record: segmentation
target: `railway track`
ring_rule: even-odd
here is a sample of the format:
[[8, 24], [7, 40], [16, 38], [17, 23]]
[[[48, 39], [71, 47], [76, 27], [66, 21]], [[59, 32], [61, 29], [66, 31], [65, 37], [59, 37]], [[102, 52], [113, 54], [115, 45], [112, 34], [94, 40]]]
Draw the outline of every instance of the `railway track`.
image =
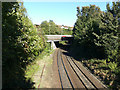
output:
[[54, 59], [55, 63], [53, 64], [56, 64], [56, 68], [54, 68], [58, 71], [57, 72], [56, 74], [58, 75], [59, 83], [59, 88], [71, 88], [76, 89], [74, 88], [87, 89], [107, 89], [105, 85], [104, 85], [94, 76], [79, 62], [75, 60], [71, 57], [67, 55], [65, 55], [65, 51], [60, 49], [56, 49]]

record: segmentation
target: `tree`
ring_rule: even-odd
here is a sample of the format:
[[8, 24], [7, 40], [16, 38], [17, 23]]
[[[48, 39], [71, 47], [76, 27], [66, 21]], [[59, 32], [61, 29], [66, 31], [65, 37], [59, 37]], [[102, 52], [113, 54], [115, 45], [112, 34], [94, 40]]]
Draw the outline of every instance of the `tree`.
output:
[[49, 23], [50, 22], [44, 21], [43, 21], [40, 26], [41, 26], [42, 31], [44, 31], [44, 34], [48, 35], [49, 33], [49, 28], [50, 30]]
[[113, 2], [113, 5], [111, 9], [108, 3], [107, 6], [107, 12], [103, 13], [101, 16], [102, 25], [101, 26], [101, 37], [100, 35], [101, 39], [101, 42], [102, 44], [105, 48], [106, 53], [108, 56], [108, 61], [112, 61], [113, 63], [113, 61], [117, 62], [118, 50], [119, 45], [118, 44], [118, 33], [119, 35], [118, 30], [118, 26], [120, 25], [118, 19], [120, 16], [119, 17], [120, 12], [119, 7], [119, 2]]
[[31, 80], [32, 79], [26, 80], [25, 75], [25, 70], [27, 65], [31, 62], [43, 51], [46, 46], [45, 41], [43, 41], [44, 36], [38, 36], [38, 34], [37, 30], [34, 26], [29, 18], [28, 18], [26, 10], [23, 5], [23, 2], [3, 2], [2, 5], [2, 85], [3, 89], [6, 88], [33, 88], [33, 84]]
[[53, 21], [53, 20], [48, 21], [50, 22], [44, 21], [42, 22], [40, 26], [41, 26], [41, 30], [45, 33], [43, 34], [50, 35], [48, 34], [53, 35], [60, 34], [60, 30], [61, 30]]
[[[110, 87], [114, 89], [118, 89], [120, 85], [119, 83], [120, 69], [120, 4], [119, 0], [118, 2], [113, 2], [113, 5], [111, 6], [108, 4], [106, 5], [107, 9], [108, 10], [104, 12], [100, 11], [100, 8], [95, 6], [96, 5], [91, 5], [86, 7], [82, 7], [82, 8], [81, 12], [79, 7], [77, 7], [77, 20], [74, 26], [74, 32], [73, 30], [74, 39], [74, 43], [76, 52], [78, 49], [79, 47], [79, 52], [75, 53], [76, 54], [80, 53], [79, 54], [79, 58], [91, 59], [96, 60], [95, 58], [98, 58], [103, 60], [106, 62], [107, 68], [108, 66], [111, 73], [111, 74], [115, 75], [115, 79], [112, 81], [113, 83]], [[100, 54], [101, 55], [102, 53], [102, 58], [101, 58]], [[99, 55], [96, 57], [97, 53]], [[77, 50], [76, 49], [77, 46]]]
[[53, 21], [54, 20], [50, 20], [49, 23], [50, 34], [52, 34], [52, 35], [56, 34], [57, 30], [56, 25]]

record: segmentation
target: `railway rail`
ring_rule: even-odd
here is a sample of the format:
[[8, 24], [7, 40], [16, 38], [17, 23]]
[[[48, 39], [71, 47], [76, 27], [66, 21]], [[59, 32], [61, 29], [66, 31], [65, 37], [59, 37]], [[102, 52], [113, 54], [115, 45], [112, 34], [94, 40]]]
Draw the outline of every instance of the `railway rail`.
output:
[[67, 55], [65, 55], [66, 52], [65, 51], [60, 49], [56, 49], [54, 57], [54, 63], [56, 67], [55, 68], [57, 71], [56, 75], [58, 75], [59, 88], [72, 88], [76, 89], [74, 88], [87, 89], [106, 89], [108, 88], [93, 75], [79, 62], [75, 60], [71, 57]]

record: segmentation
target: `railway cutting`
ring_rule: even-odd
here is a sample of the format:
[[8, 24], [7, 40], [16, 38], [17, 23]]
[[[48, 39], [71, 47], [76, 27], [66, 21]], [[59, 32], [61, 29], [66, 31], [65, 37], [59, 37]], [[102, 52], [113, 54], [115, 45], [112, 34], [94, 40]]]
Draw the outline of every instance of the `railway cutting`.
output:
[[54, 70], [56, 70], [56, 79], [58, 79], [58, 82], [57, 82], [59, 85], [58, 84], [59, 88], [71, 88], [76, 89], [74, 88], [85, 89], [95, 89], [93, 90], [100, 89], [107, 89], [107, 87], [92, 74], [81, 64], [83, 63], [81, 63], [78, 61], [77, 61], [70, 56], [71, 55], [66, 55], [66, 53], [65, 55], [66, 51], [58, 48], [55, 50], [54, 59], [53, 57], [54, 61]]

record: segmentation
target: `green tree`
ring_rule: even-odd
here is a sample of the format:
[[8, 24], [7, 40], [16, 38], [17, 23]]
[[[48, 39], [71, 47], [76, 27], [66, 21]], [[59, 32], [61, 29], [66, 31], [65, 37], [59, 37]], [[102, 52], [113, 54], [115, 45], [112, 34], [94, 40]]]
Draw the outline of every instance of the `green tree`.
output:
[[73, 33], [74, 38], [76, 43], [80, 44], [78, 45], [83, 45], [84, 48], [87, 49], [88, 52], [92, 52], [95, 53], [99, 45], [98, 46], [99, 42], [98, 44], [99, 36], [97, 35], [100, 35], [100, 31], [99, 27], [101, 23], [101, 21], [99, 17], [100, 17], [101, 12], [100, 8], [94, 5], [89, 5], [91, 6], [82, 7], [82, 8], [81, 12], [79, 7], [77, 7], [77, 18], [78, 18], [74, 26]]
[[107, 12], [103, 13], [101, 16], [102, 23], [101, 28], [101, 37], [100, 35], [101, 39], [101, 42], [102, 44], [105, 48], [106, 53], [108, 56], [108, 61], [117, 61], [118, 51], [118, 46], [119, 48], [118, 41], [118, 33], [119, 35], [118, 30], [118, 26], [120, 25], [118, 19], [120, 16], [119, 17], [120, 12], [119, 7], [119, 2], [113, 2], [113, 5], [111, 9], [108, 3], [107, 6]]
[[49, 28], [50, 30], [49, 26], [49, 22], [45, 21], [43, 21], [40, 26], [41, 30], [45, 32], [43, 33], [47, 35], [49, 34]]
[[25, 76], [25, 72], [26, 66], [27, 65], [34, 60], [34, 58], [38, 55], [44, 50], [45, 46], [45, 40], [44, 42], [42, 38], [44, 38], [43, 36], [39, 37], [38, 34], [37, 30], [34, 26], [29, 18], [28, 18], [26, 10], [23, 5], [23, 2], [3, 2], [2, 5], [2, 80], [3, 89], [6, 88], [33, 88], [33, 84], [31, 80], [26, 80]]
[[54, 20], [50, 20], [49, 23], [50, 34], [52, 34], [52, 35], [56, 34], [57, 30], [56, 25], [53, 21]]
[[60, 30], [61, 30], [53, 21], [53, 20], [48, 21], [50, 22], [44, 21], [42, 22], [40, 26], [41, 30], [45, 33], [43, 34], [50, 35], [48, 34], [53, 35], [59, 34], [58, 35], [60, 34]]
[[[97, 59], [100, 54], [103, 54], [103, 57], [106, 63], [112, 72], [111, 74], [115, 73], [115, 80], [113, 80], [113, 84], [112, 84], [111, 88], [116, 89], [118, 89], [120, 84], [119, 85], [120, 67], [120, 31], [120, 4], [119, 0], [118, 2], [113, 2], [111, 7], [109, 4], [106, 5], [107, 9], [108, 10], [104, 12], [100, 11], [100, 8], [95, 6], [96, 5], [91, 5], [86, 7], [82, 7], [82, 8], [81, 12], [79, 7], [77, 7], [77, 20], [74, 26], [73, 33], [74, 37], [74, 41], [75, 49], [77, 46], [77, 50], [75, 52], [78, 50], [78, 46], [80, 51], [75, 54], [79, 53], [80, 58], [86, 58], [87, 56], [87, 59], [94, 58], [95, 58], [96, 54], [98, 54], [97, 57]], [[99, 52], [103, 51], [102, 52], [102, 53]], [[90, 55], [91, 54], [93, 55]]]

